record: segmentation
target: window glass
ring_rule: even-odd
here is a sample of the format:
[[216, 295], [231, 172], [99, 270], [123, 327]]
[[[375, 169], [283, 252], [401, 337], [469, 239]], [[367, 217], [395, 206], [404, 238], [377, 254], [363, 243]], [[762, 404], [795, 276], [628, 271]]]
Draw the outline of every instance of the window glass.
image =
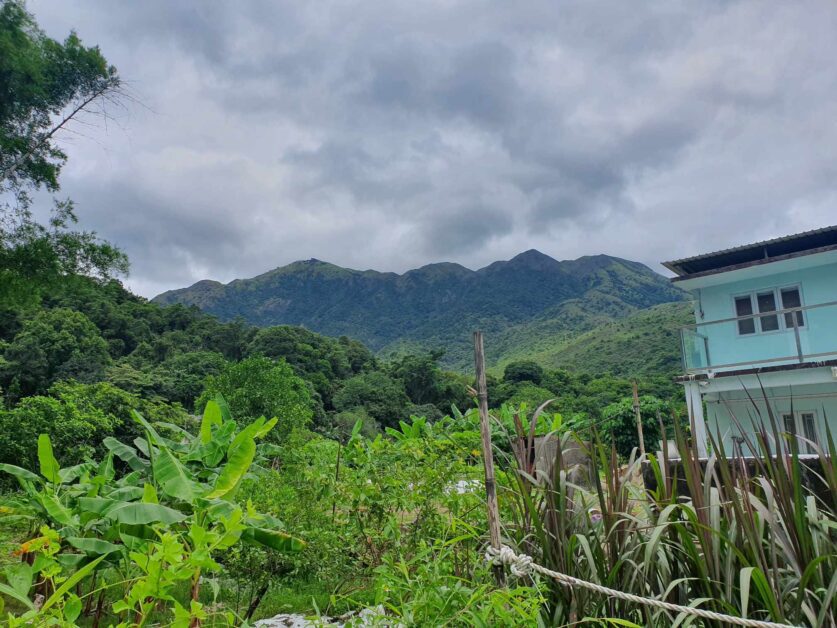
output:
[[[802, 425], [805, 438], [816, 443], [817, 442], [816, 431], [815, 414], [810, 412], [801, 413]], [[805, 444], [809, 452], [813, 453], [813, 447], [809, 444]]]
[[[774, 291], [757, 293], [757, 303], [759, 313], [772, 312], [776, 312], [776, 300]], [[773, 315], [760, 317], [761, 331], [766, 332], [771, 331], [775, 331], [779, 329], [779, 324], [778, 315]]]
[[[753, 313], [751, 298], [748, 295], [743, 297], [736, 297], [735, 300], [736, 316], [747, 316]], [[748, 318], [737, 321], [739, 334], [750, 334], [755, 333], [755, 319], [751, 318]]]
[[[801, 307], [801, 299], [798, 287], [794, 287], [792, 288], [785, 288], [781, 290], [782, 309], [786, 309], [790, 308]], [[796, 317], [796, 324], [800, 327], [804, 326], [804, 316], [802, 311], [785, 313], [785, 324], [787, 328], [792, 328], [794, 324], [794, 314]]]

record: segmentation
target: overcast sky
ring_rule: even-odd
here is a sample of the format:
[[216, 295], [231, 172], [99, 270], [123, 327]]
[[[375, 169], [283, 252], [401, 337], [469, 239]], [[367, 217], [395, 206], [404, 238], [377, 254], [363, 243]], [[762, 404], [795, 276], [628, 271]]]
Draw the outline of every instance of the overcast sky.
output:
[[63, 173], [61, 195], [74, 198], [82, 224], [125, 249], [133, 263], [128, 285], [146, 297], [208, 277], [226, 282], [311, 256], [354, 268], [401, 271], [434, 261], [457, 261], [473, 269], [533, 247], [561, 260], [600, 252], [641, 261], [661, 272], [660, 261], [837, 223], [837, 2], [624, 2], [366, 0], [358, 2], [30, 0], [28, 5], [47, 34], [62, 39], [73, 27], [86, 44], [98, 44], [140, 103], [127, 103], [106, 126], [63, 137], [70, 159]]

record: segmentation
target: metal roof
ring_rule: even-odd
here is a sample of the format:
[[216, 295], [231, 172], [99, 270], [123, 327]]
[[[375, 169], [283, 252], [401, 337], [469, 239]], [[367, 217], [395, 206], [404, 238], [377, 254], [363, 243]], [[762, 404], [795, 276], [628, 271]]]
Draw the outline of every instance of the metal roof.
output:
[[784, 259], [815, 252], [821, 249], [837, 247], [837, 225], [818, 229], [749, 244], [663, 263], [663, 265], [681, 278], [697, 274], [709, 274], [733, 267], [738, 268], [772, 261], [776, 258]]

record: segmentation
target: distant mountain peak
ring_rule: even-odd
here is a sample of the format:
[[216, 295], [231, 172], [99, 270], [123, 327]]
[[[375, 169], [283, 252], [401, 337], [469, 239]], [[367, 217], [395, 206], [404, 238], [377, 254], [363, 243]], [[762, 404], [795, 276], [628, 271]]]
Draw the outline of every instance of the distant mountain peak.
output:
[[162, 304], [182, 303], [196, 306], [227, 321], [239, 316], [259, 326], [282, 324], [299, 325], [326, 335], [355, 337], [379, 352], [403, 343], [416, 347], [433, 348], [445, 347], [452, 354], [469, 352], [472, 330], [482, 328], [498, 335], [504, 329], [548, 317], [560, 310], [562, 328], [581, 328], [583, 320], [613, 320], [641, 308], [684, 298], [682, 292], [672, 286], [667, 279], [640, 264], [605, 256], [594, 256], [561, 262], [533, 248], [505, 261], [498, 261], [475, 272], [452, 262], [433, 263], [401, 274], [368, 270], [353, 270], [316, 259], [300, 260], [250, 279], [238, 279], [226, 285], [206, 281], [161, 295], [154, 300]]

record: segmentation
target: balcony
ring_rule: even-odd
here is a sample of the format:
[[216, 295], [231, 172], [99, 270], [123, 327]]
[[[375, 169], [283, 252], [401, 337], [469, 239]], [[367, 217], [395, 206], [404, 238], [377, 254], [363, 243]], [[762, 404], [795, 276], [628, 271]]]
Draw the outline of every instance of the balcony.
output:
[[837, 301], [827, 303], [791, 308], [688, 325], [681, 329], [681, 346], [684, 370], [688, 374], [711, 371], [723, 371], [770, 366], [816, 362], [837, 358]]

